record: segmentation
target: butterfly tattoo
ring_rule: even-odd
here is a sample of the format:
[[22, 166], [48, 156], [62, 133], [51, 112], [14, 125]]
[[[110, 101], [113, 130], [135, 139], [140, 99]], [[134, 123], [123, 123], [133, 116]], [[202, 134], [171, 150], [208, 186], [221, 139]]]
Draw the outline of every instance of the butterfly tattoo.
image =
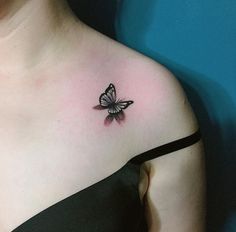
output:
[[99, 103], [101, 103], [93, 108], [101, 110], [106, 109], [108, 110], [108, 115], [105, 120], [104, 123], [105, 125], [109, 125], [113, 120], [114, 118], [120, 124], [125, 119], [125, 115], [123, 110], [127, 108], [129, 106], [135, 102], [130, 100], [126, 101], [119, 99], [117, 101], [115, 86], [111, 83], [107, 88], [104, 93], [101, 94], [99, 98]]

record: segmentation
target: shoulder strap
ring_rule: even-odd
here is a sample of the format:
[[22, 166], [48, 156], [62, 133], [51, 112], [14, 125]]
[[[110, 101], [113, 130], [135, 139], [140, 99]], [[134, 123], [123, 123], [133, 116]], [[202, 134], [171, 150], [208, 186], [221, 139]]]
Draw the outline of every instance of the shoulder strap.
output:
[[139, 164], [152, 159], [162, 156], [167, 154], [184, 148], [192, 145], [197, 142], [201, 139], [201, 135], [200, 130], [199, 128], [196, 132], [188, 136], [174, 141], [160, 146], [147, 151], [136, 156], [129, 161], [136, 164]]

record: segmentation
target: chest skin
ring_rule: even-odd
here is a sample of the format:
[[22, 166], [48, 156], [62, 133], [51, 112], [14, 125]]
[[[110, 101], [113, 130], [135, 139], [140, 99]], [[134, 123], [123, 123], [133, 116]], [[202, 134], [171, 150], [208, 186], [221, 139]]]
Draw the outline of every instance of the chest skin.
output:
[[[2, 231], [9, 231], [36, 213], [72, 194], [89, 186], [110, 175], [124, 165], [133, 155], [135, 151], [131, 149], [132, 141], [127, 142], [127, 138], [132, 132], [132, 128], [127, 120], [122, 126], [114, 122], [108, 127], [104, 127], [104, 118], [109, 112], [105, 111], [97, 112], [92, 107], [98, 103], [98, 99], [107, 84], [107, 80], [101, 80], [98, 85], [98, 76], [91, 80], [91, 72], [77, 72], [68, 68], [67, 71], [60, 70], [38, 76], [21, 85], [16, 82], [7, 82], [3, 83], [0, 95], [0, 139], [0, 186], [2, 190], [0, 194], [1, 209], [0, 214]], [[148, 180], [146, 172], [141, 170], [139, 191], [141, 200], [147, 188]]]

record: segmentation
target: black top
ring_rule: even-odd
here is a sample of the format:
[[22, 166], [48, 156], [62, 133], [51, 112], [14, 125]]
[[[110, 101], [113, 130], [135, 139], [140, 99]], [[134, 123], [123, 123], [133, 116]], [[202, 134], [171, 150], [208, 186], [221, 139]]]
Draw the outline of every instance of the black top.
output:
[[129, 160], [125, 165], [111, 175], [92, 185], [66, 198], [51, 206], [32, 217], [11, 232], [147, 232], [148, 230], [144, 210], [144, 205], [140, 200], [138, 187], [140, 174], [140, 167], [143, 162], [147, 161], [172, 152], [184, 148], [193, 144], [200, 140], [200, 130], [189, 136], [155, 148], [138, 155]]

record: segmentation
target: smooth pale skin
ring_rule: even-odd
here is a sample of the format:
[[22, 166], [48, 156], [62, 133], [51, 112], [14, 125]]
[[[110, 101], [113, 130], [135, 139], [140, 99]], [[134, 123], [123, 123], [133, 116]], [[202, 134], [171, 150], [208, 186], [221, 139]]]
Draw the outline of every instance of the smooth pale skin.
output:
[[[75, 193], [109, 176], [121, 168], [132, 157], [150, 149], [194, 133], [198, 127], [196, 119], [181, 87], [171, 73], [159, 64], [95, 31], [76, 19], [62, 1], [44, 0], [0, 1], [0, 155], [0, 232], [9, 232], [33, 216], [50, 206]], [[192, 146], [146, 162], [141, 166], [140, 187], [139, 185], [140, 199], [146, 203], [146, 214], [150, 232], [190, 232], [204, 232], [205, 201], [204, 153], [201, 141]], [[93, 106], [97, 105], [99, 96], [111, 82], [115, 85], [118, 97], [135, 102], [125, 110], [126, 120], [120, 125], [115, 121], [106, 128], [103, 123], [108, 111], [93, 110]]]

